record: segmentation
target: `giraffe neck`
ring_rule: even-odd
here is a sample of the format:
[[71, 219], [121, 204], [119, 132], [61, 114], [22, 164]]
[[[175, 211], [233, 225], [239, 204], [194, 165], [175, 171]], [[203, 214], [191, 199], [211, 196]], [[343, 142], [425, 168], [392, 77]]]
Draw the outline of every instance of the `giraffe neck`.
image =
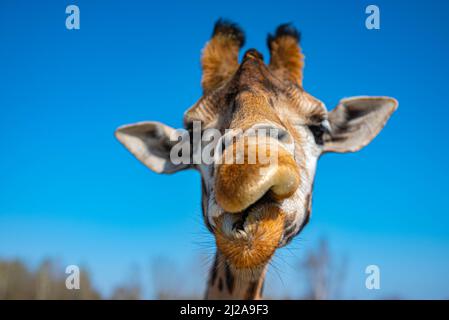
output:
[[244, 299], [248, 300], [261, 299], [266, 269], [266, 265], [256, 271], [237, 271], [230, 266], [223, 255], [217, 250], [214, 262], [211, 268], [208, 283], [206, 294], [206, 299]]

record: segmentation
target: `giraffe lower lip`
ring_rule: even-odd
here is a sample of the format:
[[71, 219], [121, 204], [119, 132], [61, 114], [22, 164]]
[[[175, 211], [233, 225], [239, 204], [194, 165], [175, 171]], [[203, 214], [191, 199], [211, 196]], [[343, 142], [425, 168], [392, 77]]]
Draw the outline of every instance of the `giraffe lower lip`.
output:
[[285, 215], [275, 203], [268, 203], [262, 202], [249, 208], [243, 212], [241, 216], [231, 213], [226, 213], [216, 218], [217, 228], [215, 234], [216, 243], [218, 248], [235, 268], [240, 269], [257, 267], [267, 263], [274, 253], [277, 248], [283, 233]]

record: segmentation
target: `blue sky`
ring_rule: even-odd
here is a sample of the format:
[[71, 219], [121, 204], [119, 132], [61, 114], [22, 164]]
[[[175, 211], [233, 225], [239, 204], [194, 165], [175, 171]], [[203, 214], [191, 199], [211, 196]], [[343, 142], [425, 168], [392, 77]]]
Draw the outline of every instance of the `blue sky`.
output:
[[[306, 58], [304, 88], [332, 109], [341, 98], [356, 95], [388, 95], [396, 98], [401, 105], [374, 143], [356, 154], [325, 155], [319, 162], [315, 186], [312, 220], [289, 250], [280, 251], [277, 264], [281, 276], [271, 273], [268, 291], [296, 294], [301, 282], [293, 266], [322, 237], [328, 238], [334, 254], [349, 258], [344, 297], [375, 298], [398, 295], [409, 298], [449, 298], [449, 270], [448, 135], [449, 40], [449, 3], [445, 1], [229, 1], [224, 2], [198, 1], [19, 1], [5, 0], [0, 5], [0, 244], [0, 258], [20, 257], [34, 265], [45, 257], [57, 257], [65, 264], [84, 264], [92, 271], [97, 286], [106, 292], [126, 277], [131, 265], [137, 265], [145, 275], [151, 260], [167, 257], [186, 269], [200, 255], [211, 254], [213, 241], [202, 225], [200, 214], [200, 182], [198, 173], [193, 171], [161, 176], [151, 172], [131, 156], [112, 136], [118, 125], [144, 120], [157, 120], [175, 127], [181, 127], [183, 112], [200, 97], [200, 50], [209, 37], [215, 20], [222, 16], [238, 22], [246, 31], [247, 43], [244, 49], [256, 46], [267, 58], [266, 35], [282, 22], [293, 22], [303, 33], [302, 45]], [[365, 266], [376, 263], [381, 269], [381, 290], [369, 291], [364, 288]], [[366, 5], [377, 4], [381, 12], [381, 30], [367, 30], [364, 26]], [[81, 12], [81, 30], [65, 29], [65, 6], [77, 4]]]

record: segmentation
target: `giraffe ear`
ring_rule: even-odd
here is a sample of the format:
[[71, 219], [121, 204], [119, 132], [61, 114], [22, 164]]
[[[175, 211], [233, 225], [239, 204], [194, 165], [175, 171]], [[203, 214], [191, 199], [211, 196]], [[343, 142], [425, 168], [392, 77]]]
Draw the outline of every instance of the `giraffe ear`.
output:
[[[185, 151], [190, 151], [183, 148], [184, 147], [190, 148], [190, 141], [182, 131], [170, 127], [158, 122], [141, 122], [133, 124], [127, 125], [118, 128], [115, 132], [115, 136], [132, 154], [146, 166], [157, 173], [173, 173], [190, 167], [188, 159], [180, 158], [178, 154], [172, 157], [174, 149]], [[182, 141], [177, 141], [180, 136]]]
[[324, 145], [323, 152], [354, 152], [359, 150], [370, 143], [380, 132], [394, 111], [397, 109], [398, 103], [394, 98], [386, 97], [352, 97], [341, 100], [338, 106], [329, 113], [328, 118], [331, 130], [323, 135]]

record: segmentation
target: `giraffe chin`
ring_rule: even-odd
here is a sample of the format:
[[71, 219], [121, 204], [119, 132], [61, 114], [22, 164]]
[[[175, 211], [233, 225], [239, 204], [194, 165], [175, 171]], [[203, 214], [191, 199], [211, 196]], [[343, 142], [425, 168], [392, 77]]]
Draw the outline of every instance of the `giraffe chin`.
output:
[[256, 269], [265, 266], [271, 258], [278, 247], [280, 241], [283, 234], [284, 228], [285, 213], [275, 204], [265, 203], [248, 208], [242, 214], [229, 213], [225, 213], [215, 219], [216, 225], [215, 236], [217, 247], [234, 269]]

